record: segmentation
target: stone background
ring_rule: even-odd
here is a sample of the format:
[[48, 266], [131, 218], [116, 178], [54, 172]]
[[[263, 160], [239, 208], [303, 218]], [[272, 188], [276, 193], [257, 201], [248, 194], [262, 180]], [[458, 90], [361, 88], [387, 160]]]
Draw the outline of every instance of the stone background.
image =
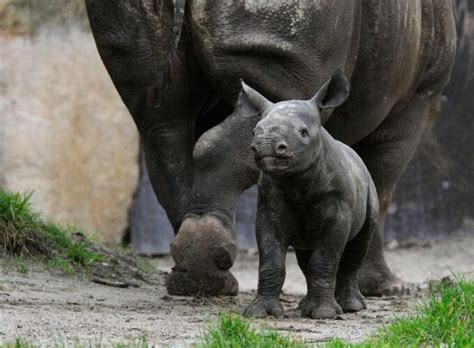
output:
[[[29, 22], [31, 8], [27, 7], [25, 12], [19, 15], [13, 31], [0, 30], [0, 188], [28, 193], [33, 191], [32, 201], [35, 207], [49, 218], [68, 224], [76, 224], [89, 231], [96, 232], [99, 237], [108, 243], [119, 243], [128, 224], [128, 214], [138, 179], [138, 136], [134, 125], [110, 80], [100, 59], [91, 34], [76, 23], [46, 26], [41, 30], [37, 30], [36, 22]], [[0, 21], [4, 19], [0, 5]], [[35, 31], [28, 24], [34, 25]]]

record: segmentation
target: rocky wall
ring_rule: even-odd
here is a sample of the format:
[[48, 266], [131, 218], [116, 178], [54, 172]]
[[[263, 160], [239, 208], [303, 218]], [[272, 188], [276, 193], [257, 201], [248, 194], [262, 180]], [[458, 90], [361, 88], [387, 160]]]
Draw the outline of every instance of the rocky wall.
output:
[[34, 37], [25, 36], [14, 38], [0, 34], [0, 186], [6, 189], [25, 192], [33, 192], [32, 200], [35, 207], [49, 218], [70, 224], [76, 224], [89, 231], [95, 231], [100, 238], [111, 243], [119, 243], [128, 224], [128, 213], [138, 178], [138, 136], [133, 122], [110, 80], [100, 59], [91, 34], [73, 28], [50, 30]]

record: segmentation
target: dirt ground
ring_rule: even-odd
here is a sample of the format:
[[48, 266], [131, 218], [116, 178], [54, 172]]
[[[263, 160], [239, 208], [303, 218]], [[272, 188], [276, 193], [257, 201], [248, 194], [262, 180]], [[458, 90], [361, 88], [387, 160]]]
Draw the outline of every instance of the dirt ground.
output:
[[[88, 343], [102, 343], [121, 342], [146, 337], [150, 344], [173, 346], [186, 346], [198, 341], [218, 313], [222, 311], [242, 312], [245, 307], [253, 298], [257, 280], [257, 256], [251, 253], [240, 254], [233, 270], [241, 286], [239, 297], [199, 298], [167, 296], [164, 286], [164, 272], [169, 271], [172, 263], [169, 258], [154, 259], [161, 271], [155, 282], [136, 288], [118, 288], [101, 285], [72, 277], [45, 272], [37, 267], [26, 274], [1, 270], [0, 275], [0, 342], [11, 341], [18, 337], [41, 344], [62, 343], [77, 340]], [[257, 327], [274, 329], [309, 342], [321, 342], [337, 337], [350, 341], [360, 341], [395, 317], [409, 312], [409, 303], [419, 296], [428, 286], [427, 279], [438, 279], [453, 272], [471, 274], [474, 269], [474, 236], [459, 237], [429, 245], [387, 251], [388, 262], [397, 274], [412, 284], [411, 296], [368, 299], [368, 309], [356, 314], [345, 314], [338, 320], [323, 321], [298, 318], [295, 309], [305, 289], [303, 278], [297, 267], [294, 253], [288, 255], [287, 278], [284, 289], [283, 303], [287, 310], [287, 318], [279, 320], [259, 320], [254, 323]]]

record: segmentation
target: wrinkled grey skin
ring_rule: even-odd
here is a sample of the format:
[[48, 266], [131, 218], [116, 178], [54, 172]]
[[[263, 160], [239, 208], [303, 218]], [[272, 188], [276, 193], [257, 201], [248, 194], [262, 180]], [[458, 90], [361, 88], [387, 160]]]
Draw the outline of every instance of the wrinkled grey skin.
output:
[[[86, 0], [88, 15], [99, 52], [116, 87], [132, 115], [140, 133], [152, 185], [177, 234], [170, 249], [176, 265], [166, 284], [171, 294], [236, 294], [239, 286], [229, 271], [235, 259], [236, 251], [232, 228], [235, 204], [241, 192], [257, 182], [258, 174], [250, 147], [253, 128], [258, 120], [249, 116], [243, 125], [237, 111], [231, 112], [240, 91], [239, 77], [273, 101], [309, 99], [338, 67], [350, 80], [352, 91], [346, 103], [332, 112], [327, 108], [321, 115], [321, 122], [333, 137], [353, 147], [366, 164], [377, 188], [381, 207], [379, 219], [382, 227], [394, 186], [425, 131], [430, 128], [439, 110], [442, 91], [450, 77], [456, 42], [451, 0], [277, 0], [239, 0], [233, 1], [187, 0], [185, 10], [185, 22], [181, 35], [175, 25], [181, 23], [184, 0], [175, 1], [177, 12], [170, 0], [124, 0], [118, 1]], [[388, 268], [383, 257], [383, 232], [373, 237], [360, 278], [361, 291], [366, 294], [377, 295], [399, 291], [402, 285]]]
[[255, 299], [244, 312], [246, 316], [263, 318], [269, 315], [280, 317], [284, 314], [279, 298], [285, 278], [285, 257], [288, 246], [294, 246], [298, 262], [305, 276], [307, 284], [307, 295], [300, 304], [301, 315], [317, 319], [331, 319], [344, 312], [355, 312], [366, 308], [365, 300], [358, 287], [358, 271], [368, 250], [370, 241], [374, 233], [379, 233], [378, 226], [379, 206], [375, 186], [366, 167], [360, 157], [348, 146], [334, 139], [321, 125], [320, 110], [337, 107], [347, 99], [350, 83], [338, 71], [310, 101], [285, 101], [274, 104], [244, 83], [239, 103], [240, 107], [252, 109], [263, 116], [255, 128], [252, 145], [257, 165], [261, 170], [258, 188], [258, 205], [256, 231], [260, 258], [258, 291]]

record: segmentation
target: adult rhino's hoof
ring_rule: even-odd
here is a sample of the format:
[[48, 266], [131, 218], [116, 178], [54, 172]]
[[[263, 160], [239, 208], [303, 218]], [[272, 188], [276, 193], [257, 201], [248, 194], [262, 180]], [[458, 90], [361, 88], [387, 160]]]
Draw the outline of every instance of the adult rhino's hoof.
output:
[[[187, 276], [187, 272], [174, 269], [167, 278], [166, 283], [167, 290], [170, 295], [188, 296], [201, 294], [204, 295], [217, 295], [236, 296], [238, 293], [238, 283], [234, 276], [230, 272], [226, 272], [223, 279], [219, 279], [213, 284], [208, 284], [196, 282], [194, 280]], [[214, 286], [218, 284], [222, 284], [222, 286]]]
[[210, 215], [187, 217], [183, 222], [177, 236], [171, 245], [171, 254], [175, 262], [175, 266], [167, 281], [167, 289], [170, 294], [177, 295], [192, 295], [196, 294], [213, 295], [238, 295], [238, 282], [228, 270], [234, 263], [237, 251], [231, 229], [223, 224], [217, 217]]
[[398, 296], [405, 293], [405, 286], [402, 280], [397, 277], [390, 271], [386, 265], [382, 266], [371, 264], [366, 264], [360, 269], [359, 284], [359, 289], [364, 296], [372, 296], [376, 297], [385, 296]]

